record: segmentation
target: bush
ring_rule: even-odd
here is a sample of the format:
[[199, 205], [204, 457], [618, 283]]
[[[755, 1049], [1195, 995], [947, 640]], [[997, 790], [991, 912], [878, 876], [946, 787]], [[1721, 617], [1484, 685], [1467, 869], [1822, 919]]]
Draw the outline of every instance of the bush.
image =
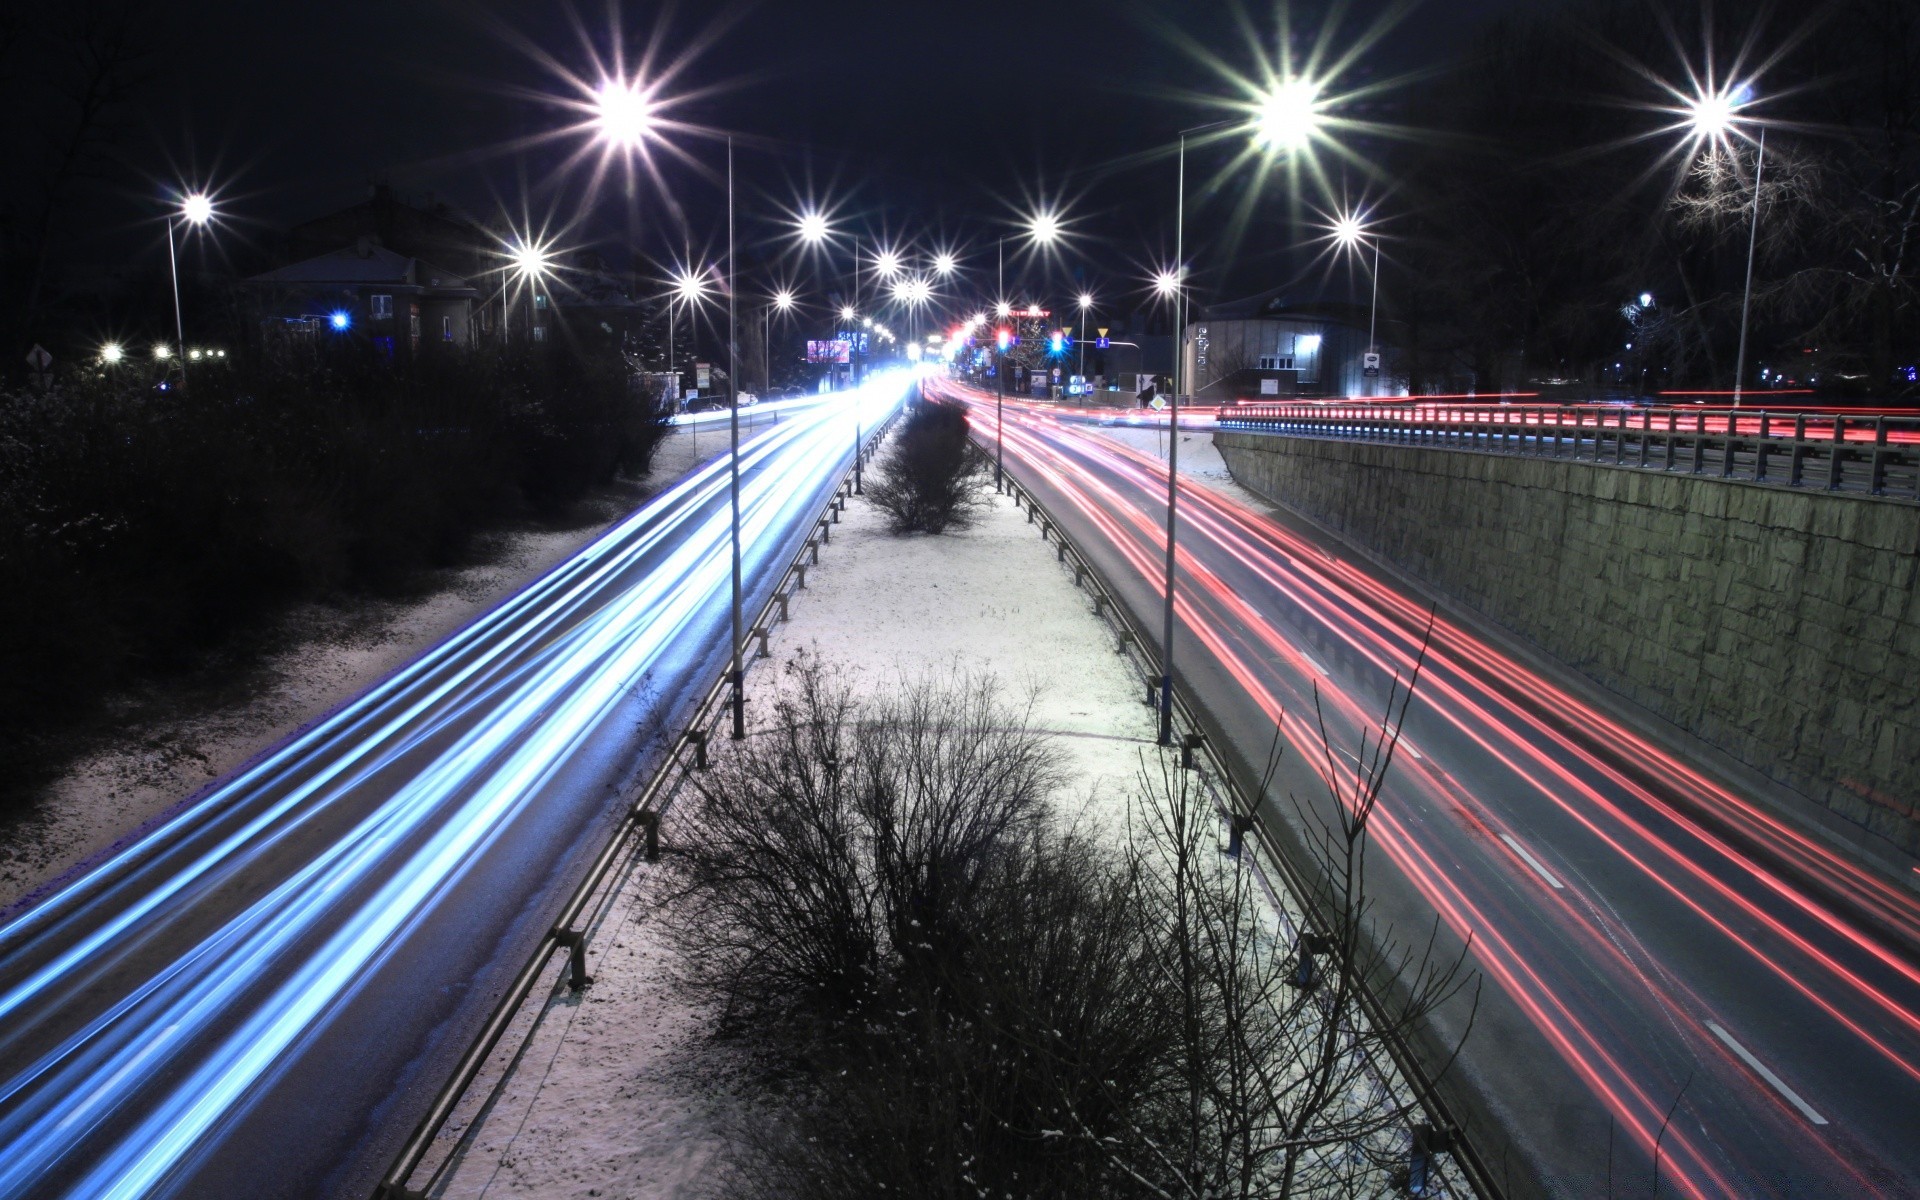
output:
[[188, 666], [243, 627], [295, 599], [404, 589], [420, 569], [459, 562], [477, 531], [522, 512], [552, 517], [619, 472], [644, 470], [666, 427], [629, 389], [624, 365], [559, 348], [482, 348], [463, 355], [427, 355], [397, 367], [350, 343], [306, 352], [236, 352], [232, 365], [197, 372], [187, 393], [154, 391], [138, 373], [78, 372], [50, 393], [0, 394], [0, 746], [0, 796], [21, 791], [46, 758], [32, 747], [119, 683]]
[[1165, 1027], [1139, 1015], [1156, 1010], [1165, 977], [1146, 954], [1148, 928], [1127, 869], [1114, 870], [1109, 854], [1057, 829], [1047, 802], [1063, 779], [1045, 738], [989, 679], [965, 676], [913, 684], [896, 696], [862, 706], [813, 663], [802, 662], [771, 726], [697, 782], [696, 808], [678, 841], [686, 889], [668, 912], [693, 984], [723, 1004], [729, 1027], [747, 1029], [814, 1081], [779, 1131], [765, 1136], [749, 1169], [763, 1194], [787, 1197], [893, 1194], [923, 1196], [1130, 1194], [1098, 1146], [1061, 1135], [1069, 1103], [1083, 1122], [1121, 1134], [1128, 1097], [1148, 1093], [1147, 1077], [1167, 1056]]
[[949, 528], [963, 529], [971, 526], [987, 503], [984, 464], [969, 440], [969, 421], [963, 407], [943, 402], [923, 402], [909, 413], [880, 465], [876, 480], [866, 487], [867, 497], [890, 516], [890, 528], [897, 534], [916, 532], [938, 534]]
[[[1410, 1089], [1392, 1081], [1392, 1049], [1464, 989], [1459, 959], [1395, 940], [1369, 917], [1364, 865], [1369, 817], [1393, 756], [1411, 687], [1397, 683], [1381, 727], [1360, 739], [1355, 769], [1330, 783], [1328, 819], [1308, 820], [1323, 935], [1309, 943], [1269, 906], [1249, 851], [1220, 853], [1221, 814], [1211, 788], [1165, 753], [1144, 759], [1127, 838], [1119, 846], [1062, 831], [1048, 800], [1060, 777], [1043, 735], [978, 676], [914, 684], [898, 697], [860, 705], [813, 662], [802, 659], [772, 724], [703, 777], [678, 841], [685, 889], [667, 913], [692, 983], [723, 1004], [724, 1029], [746, 1034], [796, 1088], [781, 1119], [760, 1127], [742, 1169], [749, 1195], [820, 1200], [895, 1194], [937, 1198], [1093, 1196], [1351, 1197], [1387, 1194], [1405, 1182], [1408, 1127], [1421, 1111]], [[1259, 792], [1266, 795], [1278, 765], [1279, 738]], [[1370, 1014], [1361, 994], [1385, 998]]]

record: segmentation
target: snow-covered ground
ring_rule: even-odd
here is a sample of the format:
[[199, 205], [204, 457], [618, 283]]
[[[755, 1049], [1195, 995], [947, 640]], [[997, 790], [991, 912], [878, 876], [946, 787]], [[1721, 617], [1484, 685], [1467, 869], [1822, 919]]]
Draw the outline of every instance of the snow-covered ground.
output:
[[[1233, 497], [1258, 512], [1268, 511], [1271, 506], [1264, 500], [1243, 488], [1234, 481], [1209, 432], [1188, 431], [1182, 433], [1179, 450], [1179, 470], [1182, 478], [1190, 478]], [[1136, 451], [1164, 462], [1167, 456], [1167, 431], [1156, 429], [1089, 425], [1085, 430], [1120, 443]]]
[[[856, 498], [790, 610], [792, 621], [776, 627], [770, 655], [749, 676], [750, 712], [767, 714], [780, 667], [798, 653], [813, 654], [844, 673], [857, 690], [871, 692], [952, 667], [999, 676], [1011, 700], [1033, 690], [1035, 725], [1053, 735], [1076, 786], [1065, 815], [1076, 822], [1117, 828], [1143, 750], [1153, 746], [1156, 727], [1136, 675], [1052, 548], [1004, 497], [975, 529], [933, 537], [893, 538], [874, 508]], [[451, 1197], [618, 1197], [683, 1200], [728, 1194], [730, 1148], [744, 1122], [772, 1115], [738, 1052], [708, 1037], [710, 1015], [676, 994], [671, 982], [676, 954], [658, 922], [658, 877], [643, 866], [626, 880], [589, 952], [594, 983], [582, 995], [554, 997], [466, 1146], [431, 1195]], [[470, 1126], [465, 1114], [446, 1132], [449, 1143]]]
[[128, 715], [122, 733], [75, 762], [44, 790], [34, 811], [0, 828], [0, 911], [79, 863], [90, 860], [204, 788], [348, 701], [563, 561], [646, 498], [676, 481], [725, 447], [724, 434], [675, 432], [661, 444], [648, 478], [605, 498], [582, 525], [562, 530], [525, 529], [491, 537], [482, 563], [442, 573], [430, 594], [404, 601], [370, 601], [346, 607], [306, 604], [281, 617], [274, 639], [285, 646], [248, 670], [245, 696], [156, 717], [150, 713], [172, 709], [164, 694], [122, 697], [111, 706]]

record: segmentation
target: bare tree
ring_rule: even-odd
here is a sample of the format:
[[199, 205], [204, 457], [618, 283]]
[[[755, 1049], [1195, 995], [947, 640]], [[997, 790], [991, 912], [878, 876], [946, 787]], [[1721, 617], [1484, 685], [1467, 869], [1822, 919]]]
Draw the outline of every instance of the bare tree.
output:
[[[1205, 783], [1165, 755], [1143, 768], [1135, 843], [1144, 902], [1155, 923], [1154, 948], [1174, 1004], [1175, 1054], [1157, 1095], [1130, 1108], [1140, 1122], [1121, 1140], [1080, 1129], [1152, 1193], [1170, 1198], [1376, 1195], [1407, 1161], [1409, 1127], [1419, 1110], [1415, 1092], [1394, 1077], [1392, 1049], [1468, 986], [1463, 957], [1439, 955], [1437, 926], [1419, 947], [1400, 944], [1373, 920], [1365, 886], [1369, 830], [1418, 678], [1418, 661], [1410, 679], [1393, 683], [1379, 727], [1363, 735], [1350, 766], [1343, 762], [1323, 717], [1318, 722], [1327, 805], [1295, 802], [1314, 862], [1316, 887], [1304, 925], [1278, 915], [1250, 843], [1231, 857], [1219, 853], [1223, 814]], [[1259, 795], [1266, 795], [1281, 759], [1277, 732]]]

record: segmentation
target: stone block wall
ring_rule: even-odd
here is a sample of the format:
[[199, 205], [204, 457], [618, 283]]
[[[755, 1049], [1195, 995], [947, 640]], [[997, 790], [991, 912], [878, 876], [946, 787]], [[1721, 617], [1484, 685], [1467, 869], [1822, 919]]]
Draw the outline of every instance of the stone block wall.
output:
[[1912, 855], [1920, 850], [1920, 506], [1582, 463], [1404, 446], [1222, 431], [1214, 441], [1241, 484], [1304, 513], [1614, 690]]

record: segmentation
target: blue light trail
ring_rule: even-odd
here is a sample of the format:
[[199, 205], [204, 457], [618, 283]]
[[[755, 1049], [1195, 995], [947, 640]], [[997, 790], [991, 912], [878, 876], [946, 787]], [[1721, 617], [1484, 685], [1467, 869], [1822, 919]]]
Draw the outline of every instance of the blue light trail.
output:
[[[656, 670], [679, 668], [692, 641], [708, 643], [728, 587], [727, 461], [722, 457], [655, 499], [576, 556], [339, 711], [135, 839], [0, 928], [0, 1195], [136, 1196], [168, 1191], [287, 1063], [500, 841], [529, 806], [549, 802], [574, 757], [610, 737], [632, 738], [611, 719]], [[788, 417], [742, 446], [742, 540], [746, 569], [763, 584], [850, 456], [854, 414], [870, 430], [901, 401], [907, 379], [888, 375], [856, 392], [787, 407]]]

